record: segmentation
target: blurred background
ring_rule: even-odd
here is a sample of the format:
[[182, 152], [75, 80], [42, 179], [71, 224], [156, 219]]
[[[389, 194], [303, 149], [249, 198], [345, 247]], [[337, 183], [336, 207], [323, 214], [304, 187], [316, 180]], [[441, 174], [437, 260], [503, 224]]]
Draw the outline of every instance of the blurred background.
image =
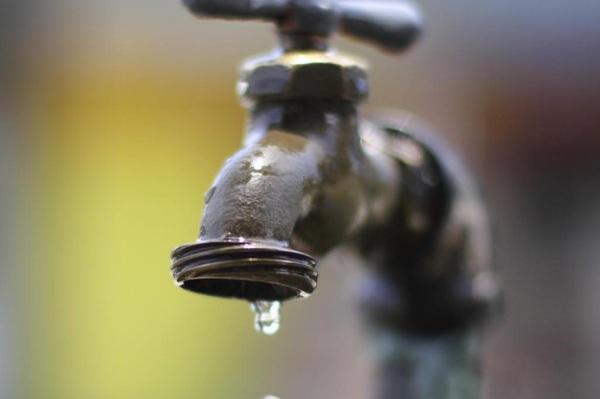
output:
[[[169, 254], [173, 246], [196, 239], [203, 195], [225, 158], [240, 146], [245, 118], [234, 91], [238, 65], [242, 59], [274, 45], [271, 25], [196, 20], [175, 0], [109, 0], [90, 2], [71, 0], [0, 0], [0, 398], [14, 399], [261, 398], [269, 393], [284, 398], [369, 398], [373, 374], [366, 335], [355, 312], [353, 288], [362, 271], [339, 256], [323, 267], [318, 292], [311, 298], [284, 306], [282, 331], [273, 338], [254, 333], [247, 304], [196, 296], [174, 288], [169, 275]], [[393, 57], [342, 39], [336, 45], [371, 60], [372, 98], [367, 108], [392, 107], [410, 110], [430, 122], [458, 149], [480, 178], [496, 222], [498, 263], [503, 275], [507, 300], [506, 315], [489, 329], [486, 349], [487, 399], [597, 398], [600, 388], [600, 104], [600, 2], [581, 0], [421, 1], [429, 25], [424, 39], [409, 53]]]

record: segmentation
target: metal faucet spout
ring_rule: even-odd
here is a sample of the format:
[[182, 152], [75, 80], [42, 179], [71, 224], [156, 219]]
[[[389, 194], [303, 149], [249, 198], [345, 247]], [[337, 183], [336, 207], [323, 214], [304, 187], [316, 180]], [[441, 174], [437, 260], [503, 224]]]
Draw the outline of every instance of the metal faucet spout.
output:
[[243, 67], [238, 90], [251, 113], [243, 148], [227, 161], [205, 197], [205, 208], [198, 242], [179, 247], [172, 254], [172, 273], [176, 283], [186, 290], [210, 295], [273, 302], [308, 296], [315, 290], [318, 277], [317, 262], [334, 248], [345, 244], [356, 249], [355, 254], [371, 272], [364, 282], [361, 303], [380, 348], [381, 384], [380, 399], [396, 398], [400, 392], [414, 398], [477, 398], [479, 393], [477, 354], [470, 342], [477, 339], [476, 327], [497, 301], [498, 289], [490, 258], [490, 241], [486, 213], [467, 173], [445, 145], [439, 145], [412, 117], [400, 112], [398, 119], [369, 121], [358, 116], [359, 103], [368, 96], [367, 66], [363, 61], [336, 52], [328, 46], [329, 36], [338, 29], [391, 50], [405, 49], [420, 32], [420, 16], [410, 3], [375, 0], [364, 3], [341, 0], [295, 0], [237, 1], [190, 0], [185, 3], [198, 15], [269, 20], [277, 24], [282, 41], [276, 52], [250, 60]]
[[316, 287], [317, 277], [315, 257], [323, 255], [358, 232], [373, 213], [374, 194], [393, 191], [380, 180], [362, 149], [354, 105], [343, 101], [312, 103], [290, 101], [257, 105], [253, 110], [244, 147], [227, 162], [206, 196], [206, 205], [198, 242], [181, 247], [173, 252], [173, 270], [176, 280], [183, 288], [213, 295], [243, 298], [249, 300], [284, 300], [311, 294]]

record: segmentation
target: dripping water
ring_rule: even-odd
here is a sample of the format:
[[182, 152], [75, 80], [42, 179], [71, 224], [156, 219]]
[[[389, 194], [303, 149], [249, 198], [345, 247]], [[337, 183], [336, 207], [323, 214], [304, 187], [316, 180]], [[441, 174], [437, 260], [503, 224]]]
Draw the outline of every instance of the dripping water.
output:
[[266, 335], [274, 335], [280, 329], [280, 312], [281, 302], [277, 301], [258, 301], [251, 303], [251, 308], [255, 314], [255, 321], [254, 323], [256, 331], [260, 332]]

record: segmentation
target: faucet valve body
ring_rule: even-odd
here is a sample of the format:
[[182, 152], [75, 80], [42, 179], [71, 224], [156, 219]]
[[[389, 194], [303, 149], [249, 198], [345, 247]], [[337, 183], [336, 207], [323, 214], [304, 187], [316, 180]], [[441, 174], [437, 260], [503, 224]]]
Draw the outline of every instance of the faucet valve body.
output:
[[[342, 55], [329, 48], [327, 41], [336, 29], [393, 51], [409, 47], [422, 28], [418, 11], [409, 2], [380, 0], [184, 0], [194, 14], [221, 18], [258, 19], [277, 23], [281, 46], [271, 54], [245, 62], [237, 89], [250, 113], [244, 147], [227, 161], [207, 194], [199, 240], [173, 250], [171, 271], [176, 284], [191, 292], [258, 302], [274, 302], [309, 296], [317, 288], [317, 261], [342, 244], [350, 244], [362, 262], [371, 270], [361, 301], [375, 332], [383, 331], [385, 336], [444, 336], [459, 331], [469, 331], [497, 304], [498, 289], [491, 265], [490, 236], [486, 214], [472, 180], [446, 146], [430, 139], [430, 134], [405, 113], [395, 120], [365, 121], [358, 117], [358, 104], [369, 95], [366, 63], [356, 58]], [[398, 381], [435, 381], [436, 392], [447, 392], [457, 375], [466, 380], [478, 374], [462, 348], [456, 349], [425, 340], [423, 375], [399, 377]], [[449, 357], [458, 357], [462, 374], [428, 375], [438, 369], [430, 365], [441, 350]], [[389, 359], [394, 374], [407, 373], [405, 350], [398, 345], [398, 352]], [[477, 397], [474, 390], [459, 396], [469, 399]], [[381, 396], [386, 399], [396, 397], [392, 391]], [[414, 397], [433, 397], [425, 392]]]

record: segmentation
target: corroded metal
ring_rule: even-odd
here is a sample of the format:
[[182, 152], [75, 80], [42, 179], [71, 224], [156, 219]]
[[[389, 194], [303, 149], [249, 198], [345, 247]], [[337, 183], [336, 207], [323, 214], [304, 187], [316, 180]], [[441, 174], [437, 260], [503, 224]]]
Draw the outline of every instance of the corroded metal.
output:
[[[358, 104], [369, 94], [365, 62], [339, 54], [329, 48], [326, 38], [338, 28], [392, 49], [403, 48], [413, 40], [420, 27], [418, 13], [405, 2], [328, 0], [191, 0], [186, 3], [196, 13], [227, 18], [247, 18], [273, 20], [278, 26], [282, 46], [273, 53], [247, 62], [243, 68], [239, 89], [250, 116], [243, 148], [227, 161], [207, 194], [199, 241], [177, 248], [172, 255], [172, 273], [178, 285], [192, 292], [257, 301], [281, 301], [310, 295], [317, 286], [317, 262], [338, 246], [349, 244], [372, 273], [364, 281], [361, 302], [379, 348], [383, 380], [380, 398], [395, 398], [400, 391], [417, 398], [452, 398], [460, 391], [463, 399], [478, 397], [477, 345], [467, 345], [498, 298], [498, 287], [491, 267], [489, 225], [477, 191], [468, 174], [445, 144], [439, 142], [409, 114], [395, 113], [393, 117], [358, 118]], [[429, 377], [434, 387], [422, 386]], [[392, 350], [380, 350], [390, 341]], [[403, 383], [398, 391], [394, 378]]]

